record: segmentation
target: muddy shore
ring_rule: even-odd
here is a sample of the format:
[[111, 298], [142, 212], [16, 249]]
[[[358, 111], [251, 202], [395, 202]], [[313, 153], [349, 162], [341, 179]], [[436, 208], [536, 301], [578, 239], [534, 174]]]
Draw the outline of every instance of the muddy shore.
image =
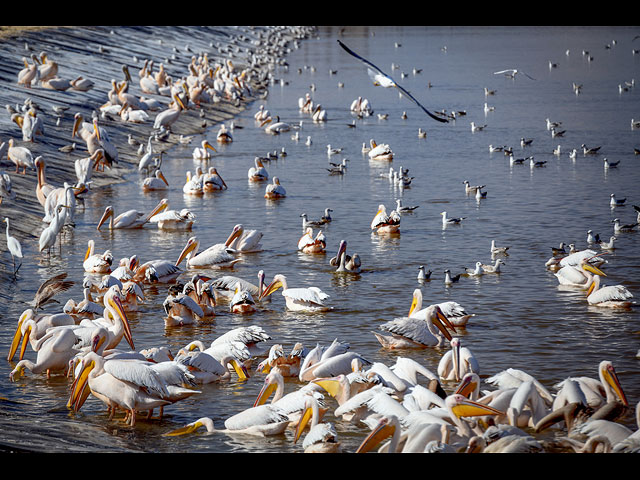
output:
[[[0, 27], [0, 105], [5, 106], [22, 106], [27, 98], [37, 105], [44, 124], [45, 134], [32, 143], [22, 141], [22, 133], [6, 107], [0, 114], [0, 145], [12, 137], [17, 145], [27, 146], [35, 156], [42, 155], [46, 162], [46, 177], [49, 184], [62, 186], [65, 181], [75, 182], [74, 160], [88, 156], [85, 144], [80, 138], [71, 138], [74, 114], [79, 112], [87, 119], [107, 101], [112, 79], [124, 80], [123, 65], [128, 65], [133, 78], [130, 88], [131, 93], [157, 99], [168, 105], [169, 97], [142, 94], [138, 83], [138, 73], [147, 58], [157, 66], [162, 63], [167, 73], [175, 79], [186, 76], [192, 56], [206, 53], [212, 63], [230, 59], [239, 70], [250, 68], [250, 81], [253, 91], [252, 95], [233, 100], [223, 98], [183, 112], [167, 139], [154, 145], [154, 151], [166, 151], [176, 144], [180, 136], [197, 134], [231, 119], [251, 103], [265, 94], [274, 65], [282, 60], [291, 41], [305, 37], [312, 30], [303, 28], [233, 27], [92, 26], [88, 27]], [[7, 159], [6, 150], [0, 159], [0, 172], [9, 173], [16, 199], [4, 198], [0, 207], [0, 216], [11, 218], [11, 233], [23, 244], [37, 242], [43, 227], [43, 209], [36, 197], [36, 170], [27, 170], [26, 175], [15, 173], [15, 164]], [[91, 190], [122, 180], [126, 174], [137, 168], [140, 157], [137, 146], [128, 144], [129, 134], [139, 142], [146, 141], [152, 131], [153, 119], [158, 112], [149, 112], [152, 121], [143, 124], [127, 123], [118, 118], [101, 118], [100, 125], [106, 127], [112, 141], [117, 145], [120, 162], [104, 172], [93, 173]], [[17, 84], [18, 73], [23, 67], [23, 59], [46, 52], [49, 58], [59, 64], [58, 76], [69, 80], [82, 76], [93, 81], [96, 86], [87, 92], [70, 90], [58, 91], [45, 88], [38, 84], [28, 88]], [[0, 234], [0, 283], [12, 277], [12, 258], [7, 249], [6, 236]], [[69, 107], [60, 119], [52, 109], [53, 105]], [[59, 148], [73, 143], [77, 146], [71, 153], [62, 153]]]

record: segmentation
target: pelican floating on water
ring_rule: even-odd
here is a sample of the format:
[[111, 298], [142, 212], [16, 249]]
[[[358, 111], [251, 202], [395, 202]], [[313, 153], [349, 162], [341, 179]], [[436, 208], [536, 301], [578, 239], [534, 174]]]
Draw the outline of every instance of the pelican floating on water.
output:
[[177, 266], [186, 258], [188, 267], [193, 268], [232, 268], [241, 259], [235, 258], [236, 251], [225, 244], [215, 244], [205, 250], [198, 252], [199, 240], [195, 236], [190, 238], [180, 254], [175, 264]]
[[84, 271], [90, 273], [99, 273], [103, 274], [111, 272], [111, 268], [113, 261], [113, 256], [110, 250], [106, 250], [103, 254], [94, 253], [95, 247], [95, 241], [91, 238], [88, 242], [88, 247], [85, 256], [83, 264]]
[[265, 194], [264, 197], [269, 199], [273, 199], [282, 198], [286, 197], [286, 190], [281, 185], [278, 177], [273, 177], [273, 183], [268, 185], [265, 190]]
[[600, 286], [600, 277], [605, 274], [602, 273], [596, 274], [587, 292], [587, 302], [591, 305], [602, 307], [619, 308], [627, 308], [633, 305], [633, 295], [624, 285]]
[[372, 332], [383, 347], [388, 349], [409, 348], [422, 348], [434, 346], [439, 346], [444, 343], [444, 339], [451, 340], [451, 335], [447, 328], [455, 332], [455, 328], [448, 320], [437, 305], [433, 305], [425, 309], [424, 318], [410, 317], [400, 317], [385, 323], [379, 327], [382, 331], [391, 333], [391, 336], [385, 336], [376, 332]]
[[106, 221], [109, 220], [108, 227], [110, 230], [117, 229], [126, 229], [141, 228], [150, 221], [151, 218], [164, 210], [168, 207], [168, 199], [162, 199], [156, 207], [147, 214], [134, 210], [129, 210], [121, 214], [114, 218], [114, 211], [112, 206], [107, 206], [104, 213], [97, 226], [98, 231]]
[[287, 309], [293, 311], [320, 312], [331, 310], [332, 307], [325, 305], [324, 301], [330, 296], [317, 287], [305, 287], [289, 288], [286, 276], [278, 274], [273, 277], [271, 284], [260, 294], [260, 300], [270, 295], [282, 287], [282, 295], [284, 296]]
[[194, 160], [209, 160], [212, 155], [207, 151], [210, 150], [216, 152], [218, 151], [205, 139], [201, 141], [201, 146], [194, 148], [192, 156]]

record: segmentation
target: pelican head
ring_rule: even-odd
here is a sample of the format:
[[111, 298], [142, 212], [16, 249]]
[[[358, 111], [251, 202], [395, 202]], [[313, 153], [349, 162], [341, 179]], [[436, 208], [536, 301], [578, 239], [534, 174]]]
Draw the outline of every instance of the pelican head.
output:
[[103, 298], [104, 307], [114, 310], [121, 320], [124, 328], [124, 336], [131, 348], [135, 350], [129, 322], [124, 308], [121, 301], [122, 294], [118, 285], [111, 286]]
[[202, 149], [209, 149], [215, 152], [217, 152], [217, 151], [207, 140], [203, 140], [202, 143]]
[[276, 291], [280, 288], [285, 288], [286, 282], [286, 277], [280, 274], [274, 275], [274, 277], [270, 285], [268, 285], [266, 289], [260, 294], [259, 299], [260, 300], [270, 295]]
[[199, 240], [195, 236], [188, 239], [187, 243], [181, 252], [178, 259], [175, 264], [177, 266], [189, 255], [193, 252], [197, 252], [197, 249], [199, 245]]
[[605, 360], [600, 363], [599, 368], [600, 376], [604, 385], [605, 383], [611, 387], [622, 403], [626, 406], [630, 405], [629, 404], [620, 383], [614, 367], [611, 361]]
[[445, 399], [445, 403], [447, 406], [456, 417], [467, 417], [491, 415], [500, 415], [504, 416], [505, 412], [500, 411], [487, 405], [482, 404], [469, 399], [462, 395], [458, 394], [452, 394]]
[[225, 242], [226, 247], [230, 246], [233, 241], [240, 236], [241, 236], [244, 231], [244, 228], [242, 224], [239, 224], [235, 225], [231, 233]]
[[392, 415], [382, 418], [375, 427], [360, 445], [356, 451], [356, 453], [366, 453], [370, 451], [384, 440], [389, 437], [394, 435], [396, 431], [400, 426], [398, 418]]
[[97, 226], [97, 230], [100, 230], [101, 226], [108, 220], [106, 219], [112, 218], [114, 214], [114, 211], [112, 206], [107, 206]]
[[21, 339], [23, 340], [21, 351], [19, 359], [22, 359], [27, 345], [30, 329], [28, 326], [28, 320], [32, 320], [35, 314], [33, 309], [26, 309], [19, 318], [18, 324], [10, 349], [7, 360], [11, 361], [16, 352]]

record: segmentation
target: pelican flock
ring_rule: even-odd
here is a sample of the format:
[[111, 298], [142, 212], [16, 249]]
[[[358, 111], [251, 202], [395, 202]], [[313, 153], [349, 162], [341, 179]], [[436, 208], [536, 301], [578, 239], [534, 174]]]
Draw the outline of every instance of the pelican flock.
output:
[[[374, 113], [365, 91], [340, 108], [322, 88], [314, 66], [299, 67], [298, 75], [314, 75], [308, 93], [287, 99], [296, 115], [273, 111], [266, 87], [288, 88], [273, 58], [285, 58], [284, 45], [298, 46], [315, 28], [253, 28], [235, 32], [244, 45], [256, 38], [250, 60], [243, 61], [239, 44], [210, 41], [210, 53], [191, 46], [173, 47], [163, 64], [137, 57], [120, 62], [110, 83], [43, 53], [22, 58], [12, 87], [27, 95], [36, 91], [60, 104], [76, 92], [103, 97], [92, 113], [65, 114], [66, 107], [53, 110], [69, 141], [77, 137], [83, 141], [61, 153], [73, 157], [68, 181], [58, 181], [60, 171], [46, 146], [54, 128], [38, 100], [8, 107], [13, 130], [0, 150], [20, 188], [3, 172], [0, 208], [29, 198], [43, 227], [27, 235], [15, 210], [5, 211], [7, 280], [26, 289], [37, 265], [54, 271], [73, 261], [73, 278], [60, 271], [39, 285], [32, 303], [7, 325], [7, 385], [51, 392], [64, 383], [64, 402], [72, 421], [114, 426], [118, 436], [144, 427], [146, 437], [177, 445], [185, 435], [228, 435], [248, 450], [261, 451], [264, 437], [284, 438], [286, 450], [309, 453], [368, 452], [640, 452], [640, 404], [626, 396], [636, 377], [616, 365], [623, 363], [619, 352], [603, 350], [601, 362], [577, 370], [567, 358], [566, 368], [549, 370], [541, 382], [527, 372], [541, 367], [514, 353], [512, 368], [490, 365], [486, 351], [500, 348], [502, 322], [508, 323], [513, 293], [493, 293], [516, 275], [535, 276], [523, 259], [546, 253], [535, 238], [524, 249], [517, 230], [500, 223], [499, 234], [510, 246], [498, 246], [490, 222], [476, 214], [489, 212], [507, 188], [498, 182], [487, 199], [483, 178], [475, 186], [454, 171], [446, 200], [433, 198], [431, 179], [389, 165], [405, 158], [398, 125], [387, 112], [378, 113], [379, 122], [364, 122]], [[608, 243], [589, 233], [586, 247], [565, 251], [565, 238], [538, 274], [549, 276], [547, 299], [572, 302], [581, 322], [596, 319], [606, 324], [635, 310], [635, 284], [616, 272], [617, 260], [639, 232], [638, 222], [626, 219], [633, 191], [599, 201], [612, 234]], [[428, 109], [392, 77], [338, 39], [335, 53], [364, 63], [373, 85], [393, 89], [433, 120], [429, 140], [468, 112]], [[425, 255], [456, 236], [469, 239], [472, 247], [447, 252], [443, 294], [424, 267], [442, 261], [434, 257], [394, 265], [390, 252], [422, 241]], [[345, 136], [315, 153], [315, 144], [300, 145], [306, 157], [284, 148], [285, 132], [330, 136], [333, 127], [357, 133], [375, 123], [374, 129], [348, 144]], [[372, 221], [361, 205], [340, 204], [332, 188], [354, 188], [349, 182], [364, 179], [362, 169], [370, 170], [378, 207]], [[250, 124], [270, 153], [244, 152], [247, 126], [212, 115], [221, 105], [246, 106], [259, 97]], [[124, 163], [147, 175], [125, 199], [100, 189], [121, 173]], [[352, 159], [349, 174], [326, 177], [326, 156], [349, 154], [362, 144], [362, 162]], [[486, 77], [506, 81], [510, 90], [542, 83], [519, 69], [497, 70]], [[531, 161], [530, 181], [566, 157], [558, 145], [547, 161]], [[504, 150], [507, 169], [514, 167], [513, 148], [488, 146], [494, 160]], [[392, 273], [405, 273], [413, 284], [419, 263], [418, 288], [392, 283]], [[402, 206], [412, 191], [421, 193], [421, 208]], [[488, 291], [493, 309], [477, 309], [473, 302]], [[305, 175], [295, 176], [286, 164], [310, 162]], [[285, 226], [275, 213], [292, 206], [295, 212]], [[538, 140], [518, 134], [522, 148], [536, 149]], [[577, 212], [567, 235], [585, 231]], [[582, 145], [584, 157], [598, 156], [601, 148]], [[632, 167], [628, 163], [604, 172], [609, 178]], [[166, 175], [180, 164], [184, 184]], [[312, 220], [302, 211], [325, 210], [320, 220]], [[164, 339], [167, 345], [139, 345], [151, 337]], [[72, 289], [80, 302], [55, 298]], [[346, 173], [346, 158], [328, 171]], [[159, 151], [165, 142], [176, 146], [178, 153]], [[407, 109], [397, 121], [407, 122], [415, 112]], [[370, 137], [389, 137], [395, 149]], [[385, 200], [395, 201], [398, 208], [387, 213]], [[176, 194], [186, 205], [171, 210]], [[84, 250], [64, 257], [69, 245]], [[271, 282], [265, 282], [265, 268], [273, 268]], [[548, 131], [563, 125], [546, 119]], [[371, 84], [350, 76], [363, 90]], [[428, 221], [431, 236], [419, 237]], [[215, 134], [217, 149], [205, 137]], [[264, 224], [253, 225], [256, 211]], [[132, 251], [122, 252], [125, 237]], [[485, 128], [472, 122], [472, 133]], [[438, 103], [436, 89], [428, 102]], [[462, 213], [450, 218], [445, 209]], [[528, 302], [525, 291], [517, 301]], [[633, 81], [624, 94], [633, 94]]]

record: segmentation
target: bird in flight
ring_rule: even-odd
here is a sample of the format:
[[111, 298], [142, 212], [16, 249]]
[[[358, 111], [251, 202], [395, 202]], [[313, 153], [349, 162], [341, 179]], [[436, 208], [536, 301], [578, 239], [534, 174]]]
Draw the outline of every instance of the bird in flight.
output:
[[404, 88], [395, 82], [395, 80], [375, 65], [366, 59], [362, 57], [353, 51], [342, 42], [337, 40], [340, 46], [348, 53], [361, 61], [368, 66], [368, 73], [374, 84], [374, 85], [381, 86], [385, 88], [394, 87], [398, 88], [403, 94], [415, 103], [428, 115], [435, 120], [444, 123], [448, 123], [447, 119], [436, 116], [428, 110], [421, 104]]
[[493, 73], [496, 74], [503, 74], [508, 77], [511, 78], [515, 79], [516, 75], [519, 73], [521, 73], [532, 80], [536, 80], [535, 79], [526, 73], [520, 70], [516, 69], [507, 69], [499, 71]]

